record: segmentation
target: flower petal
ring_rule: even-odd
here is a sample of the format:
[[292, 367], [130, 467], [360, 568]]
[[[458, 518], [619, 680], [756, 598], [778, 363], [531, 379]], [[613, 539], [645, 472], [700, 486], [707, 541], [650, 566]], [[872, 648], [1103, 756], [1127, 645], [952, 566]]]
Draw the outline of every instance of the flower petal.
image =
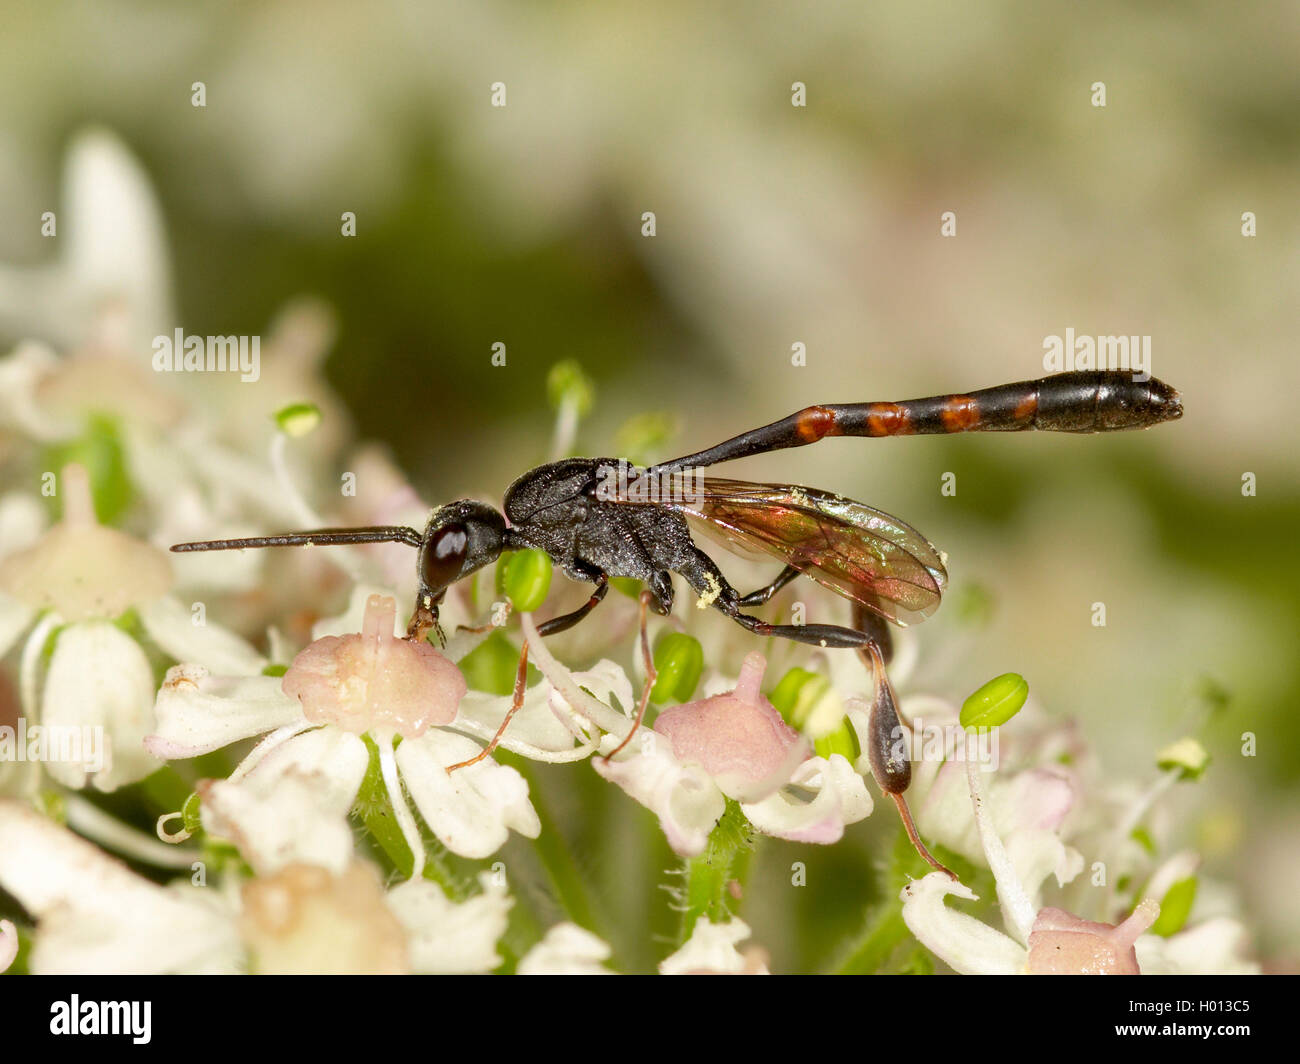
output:
[[665, 975], [700, 974], [769, 974], [766, 962], [742, 953], [735, 947], [751, 935], [750, 927], [743, 921], [735, 917], [723, 924], [712, 924], [706, 916], [699, 916], [691, 935], [684, 945], [660, 963], [659, 973]]
[[123, 864], [21, 802], [0, 801], [0, 882], [39, 922], [30, 962], [31, 971], [46, 974], [73, 973], [157, 973], [234, 971], [241, 951], [234, 923], [219, 893], [200, 888], [162, 888], [134, 874]]
[[411, 879], [392, 889], [387, 896], [388, 905], [407, 930], [407, 942], [413, 970], [427, 974], [473, 974], [490, 972], [502, 963], [495, 947], [506, 931], [512, 901], [494, 873], [484, 873], [478, 878], [484, 892], [459, 903], [451, 901], [436, 884], [424, 879]]
[[908, 884], [901, 893], [903, 920], [918, 940], [960, 974], [1022, 974], [1026, 971], [1027, 955], [1025, 950], [1009, 937], [970, 916], [948, 908], [943, 899], [949, 894], [974, 901], [978, 898], [969, 888], [940, 872], [934, 872]]
[[614, 974], [601, 963], [610, 957], [612, 949], [596, 935], [572, 923], [562, 923], [549, 929], [541, 941], [526, 953], [519, 963], [517, 973], [523, 975], [605, 975]]
[[1231, 917], [1221, 916], [1210, 919], [1165, 938], [1152, 934], [1141, 935], [1135, 945], [1136, 955], [1142, 972], [1149, 975], [1170, 974], [1260, 974], [1260, 965], [1248, 958], [1249, 935], [1241, 922]]
[[[628, 748], [637, 752], [611, 762], [602, 757], [594, 759], [592, 764], [599, 775], [620, 787], [631, 797], [655, 813], [673, 850], [681, 856], [695, 856], [704, 851], [710, 831], [725, 812], [726, 802], [723, 792], [703, 768], [697, 764], [683, 764], [674, 756], [669, 740], [653, 731], [643, 729]], [[607, 744], [611, 750], [618, 740], [610, 737]]]
[[34, 608], [3, 592], [0, 592], [0, 658], [9, 652], [20, 636], [30, 625], [35, 618], [37, 612]]
[[194, 624], [191, 610], [173, 596], [168, 595], [139, 607], [138, 612], [143, 625], [153, 640], [178, 663], [198, 663], [220, 674], [243, 675], [259, 675], [267, 662], [250, 644], [233, 633], [215, 624]]
[[157, 768], [157, 760], [144, 748], [143, 739], [153, 728], [153, 674], [142, 650], [128, 635], [106, 620], [72, 624], [58, 633], [43, 691], [41, 724], [44, 729], [75, 729], [80, 735], [99, 738], [90, 742], [82, 741], [79, 759], [72, 761], [48, 761], [47, 770], [54, 779], [74, 789], [84, 787], [89, 774], [98, 790], [108, 791], [143, 778]]
[[[526, 690], [523, 706], [512, 718], [501, 744], [510, 749], [518, 749], [521, 743], [538, 750], [566, 753], [575, 749], [575, 736], [571, 719], [571, 708], [560, 692], [547, 680]], [[471, 690], [462, 700], [457, 717], [449, 726], [488, 740], [495, 735], [513, 700], [513, 695], [497, 696]], [[571, 673], [575, 682], [602, 702], [609, 703], [615, 698], [624, 708], [634, 705], [631, 684], [622, 668], [611, 661], [601, 660], [589, 670]]]
[[340, 729], [325, 727], [291, 737], [265, 756], [252, 771], [236, 782], [225, 780], [205, 781], [199, 785], [203, 825], [210, 833], [230, 839], [259, 874], [272, 874], [293, 863], [316, 865], [340, 875], [353, 858], [353, 837], [347, 818], [369, 763], [369, 754], [363, 740]]
[[4, 974], [16, 958], [19, 947], [19, 939], [16, 927], [11, 920], [0, 919], [0, 974]]
[[[757, 803], [742, 803], [742, 808], [752, 824], [764, 834], [796, 841], [829, 844], [839, 841], [847, 824], [856, 823], [871, 814], [873, 803], [864, 780], [841, 754], [833, 754], [829, 760], [818, 757], [811, 758], [798, 768], [789, 786]], [[800, 800], [800, 792], [805, 789], [815, 792], [811, 801]]]
[[145, 747], [157, 757], [168, 759], [190, 758], [303, 719], [300, 704], [282, 692], [280, 676], [213, 676], [201, 665], [181, 664], [168, 670], [155, 702], [156, 727], [144, 740]]
[[396, 749], [395, 757], [405, 785], [425, 821], [444, 845], [461, 856], [483, 859], [496, 851], [506, 840], [510, 828], [531, 839], [540, 834], [541, 824], [528, 798], [528, 786], [519, 772], [488, 759], [447, 774], [446, 767], [476, 756], [482, 748], [474, 741], [447, 731], [431, 728], [424, 736], [403, 741]]

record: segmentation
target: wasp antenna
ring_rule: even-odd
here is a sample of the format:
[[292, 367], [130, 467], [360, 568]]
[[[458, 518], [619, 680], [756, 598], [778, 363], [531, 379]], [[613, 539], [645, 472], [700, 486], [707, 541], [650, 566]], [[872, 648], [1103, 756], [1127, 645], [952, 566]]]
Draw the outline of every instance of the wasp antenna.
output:
[[371, 527], [344, 529], [331, 528], [258, 537], [190, 542], [172, 545], [170, 551], [179, 553], [284, 546], [297, 546], [359, 544], [383, 542], [395, 542], [418, 548], [423, 540], [417, 529], [403, 526], [377, 526]]

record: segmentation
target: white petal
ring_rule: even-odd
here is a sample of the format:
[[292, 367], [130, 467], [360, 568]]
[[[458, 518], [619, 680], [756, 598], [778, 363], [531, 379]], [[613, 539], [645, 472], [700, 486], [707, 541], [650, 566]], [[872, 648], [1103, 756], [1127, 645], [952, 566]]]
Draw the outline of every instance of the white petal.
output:
[[[502, 742], [509, 748], [520, 742], [535, 748], [560, 752], [574, 749], [575, 736], [552, 712], [549, 701], [550, 685], [544, 682], [527, 690], [523, 706], [512, 718]], [[513, 700], [512, 695], [498, 696], [471, 690], [461, 700], [456, 717], [450, 726], [486, 740], [494, 736]]]
[[20, 636], [30, 625], [38, 612], [32, 607], [5, 593], [0, 591], [0, 658], [9, 652]]
[[335, 727], [323, 727], [288, 739], [265, 756], [250, 773], [235, 782], [220, 780], [200, 784], [202, 824], [212, 834], [230, 839], [260, 875], [269, 875], [294, 862], [316, 865], [340, 874], [354, 856], [353, 839], [348, 817], [370, 760], [367, 748], [361, 738]]
[[67, 280], [69, 305], [60, 309], [78, 316], [89, 314], [106, 300], [123, 303], [130, 309], [136, 338], [150, 335], [170, 321], [170, 265], [160, 208], [143, 167], [114, 133], [100, 127], [79, 132], [69, 147], [64, 174], [64, 209], [70, 220], [63, 264]]
[[[53, 442], [70, 433], [71, 427], [50, 416], [37, 399], [39, 384], [61, 364], [59, 358], [44, 344], [29, 341], [20, 344], [8, 355], [0, 360], [0, 425], [13, 426], [30, 438], [44, 442]], [[0, 320], [8, 318], [15, 291], [14, 272], [0, 268]], [[5, 553], [19, 548], [17, 544], [5, 543]]]
[[602, 964], [611, 954], [611, 948], [596, 935], [572, 923], [562, 923], [549, 929], [541, 941], [526, 953], [518, 965], [517, 972], [522, 975], [603, 975], [614, 974]]
[[82, 788], [91, 773], [95, 787], [106, 792], [143, 778], [157, 768], [157, 760], [144, 748], [143, 739], [153, 728], [153, 674], [140, 645], [108, 621], [90, 621], [67, 626], [58, 635], [46, 677], [42, 703], [41, 727], [69, 729], [92, 740], [74, 761], [49, 761], [46, 768], [52, 777], [71, 788]]
[[703, 852], [710, 832], [725, 810], [726, 801], [722, 792], [710, 776], [698, 765], [681, 763], [673, 756], [670, 743], [656, 732], [646, 729], [634, 738], [628, 749], [637, 751], [631, 756], [620, 755], [620, 760], [609, 761], [600, 756], [591, 762], [599, 774], [619, 787], [657, 815], [670, 845], [680, 856], [693, 856]]
[[132, 873], [126, 866], [22, 803], [0, 800], [0, 884], [39, 920], [31, 970], [42, 973], [195, 972], [233, 969], [240, 951], [234, 921], [215, 891], [162, 888]]
[[413, 970], [427, 974], [473, 974], [490, 972], [502, 962], [495, 947], [506, 931], [512, 901], [492, 873], [485, 873], [479, 877], [484, 892], [461, 903], [452, 902], [435, 883], [422, 879], [410, 879], [387, 894], [388, 905], [408, 931], [408, 947]]
[[1259, 974], [1260, 966], [1247, 958], [1248, 933], [1240, 922], [1230, 917], [1216, 917], [1165, 938], [1152, 934], [1140, 935], [1135, 944], [1139, 967], [1143, 975], [1162, 974]]
[[1036, 828], [1021, 830], [1006, 839], [1005, 848], [1025, 893], [1030, 899], [1035, 909], [1042, 908], [1042, 885], [1049, 876], [1054, 876], [1058, 885], [1063, 886], [1072, 880], [1082, 871], [1084, 862], [1082, 853], [1064, 844], [1054, 832]]
[[219, 674], [240, 675], [258, 675], [267, 662], [251, 645], [233, 633], [215, 624], [194, 625], [190, 608], [170, 595], [138, 607], [138, 613], [145, 628], [153, 640], [177, 662], [199, 664]]
[[186, 886], [156, 889], [152, 896], [109, 912], [100, 906], [57, 910], [41, 923], [31, 958], [31, 970], [37, 974], [232, 974], [242, 970], [244, 952], [233, 913], [227, 908], [224, 896], [210, 888]]
[[0, 918], [0, 974], [4, 974], [12, 964], [16, 957], [19, 947], [19, 939], [16, 927], [10, 920]]
[[765, 964], [755, 965], [735, 947], [750, 936], [751, 930], [744, 921], [734, 918], [723, 924], [710, 923], [706, 916], [699, 916], [690, 937], [683, 946], [660, 963], [659, 972], [665, 975], [690, 974], [694, 972], [722, 974], [770, 974]]
[[156, 727], [145, 740], [145, 747], [156, 756], [167, 759], [190, 758], [303, 719], [300, 704], [281, 691], [282, 677], [254, 676], [212, 676], [203, 666], [184, 664], [169, 669], [157, 696], [155, 705]]
[[47, 525], [48, 517], [46, 509], [36, 497], [25, 492], [13, 491], [0, 496], [0, 552], [7, 554], [33, 545]]
[[431, 728], [422, 738], [404, 740], [394, 752], [402, 780], [427, 824], [447, 848], [464, 857], [483, 858], [495, 852], [506, 840], [510, 828], [531, 839], [540, 834], [540, 823], [528, 797], [528, 785], [516, 770], [487, 759], [448, 775], [445, 767], [470, 759], [483, 749], [474, 741], [447, 731]]
[[[529, 749], [566, 754], [576, 749], [569, 705], [549, 681], [544, 680], [525, 691], [524, 704], [513, 717], [501, 744], [529, 756]], [[513, 695], [499, 696], [471, 690], [460, 703], [457, 717], [450, 727], [486, 739], [493, 737], [513, 701]], [[602, 660], [589, 670], [572, 673], [574, 681], [597, 698], [608, 703], [614, 696], [625, 708], [633, 705], [631, 684], [622, 668], [607, 660]]]
[[918, 940], [960, 974], [1023, 974], [1027, 966], [1027, 952], [1009, 937], [967, 915], [948, 908], [943, 900], [948, 893], [973, 901], [977, 897], [969, 888], [936, 871], [908, 884], [901, 893], [903, 920]]
[[[764, 834], [796, 841], [829, 844], [839, 841], [847, 824], [856, 823], [870, 814], [873, 804], [864, 780], [841, 754], [833, 754], [829, 760], [818, 757], [811, 758], [798, 768], [789, 786], [757, 803], [742, 803], [742, 808], [752, 824]], [[803, 796], [809, 791], [814, 792], [811, 801]]]

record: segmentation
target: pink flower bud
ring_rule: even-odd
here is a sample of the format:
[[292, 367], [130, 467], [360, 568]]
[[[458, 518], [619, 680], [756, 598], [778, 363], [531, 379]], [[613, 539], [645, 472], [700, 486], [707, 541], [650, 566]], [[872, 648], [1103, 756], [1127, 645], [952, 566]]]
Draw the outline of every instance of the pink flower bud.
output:
[[1084, 920], [1060, 909], [1044, 908], [1038, 912], [1029, 939], [1029, 971], [1034, 974], [1097, 974], [1140, 975], [1134, 944], [1137, 938], [1149, 928], [1159, 914], [1159, 906], [1148, 898], [1137, 906], [1131, 915], [1118, 926]]
[[367, 601], [361, 634], [327, 636], [313, 642], [297, 655], [282, 680], [282, 691], [301, 702], [305, 718], [314, 723], [331, 723], [357, 735], [375, 729], [389, 729], [406, 738], [418, 738], [432, 725], [450, 724], [468, 687], [460, 669], [426, 642], [413, 642], [393, 636], [396, 605], [392, 598], [373, 595]]
[[[765, 660], [761, 654], [752, 651], [745, 659], [736, 687], [732, 692], [670, 707], [662, 711], [655, 722], [654, 730], [669, 739], [675, 757], [680, 761], [697, 763], [716, 779], [752, 784], [770, 780], [786, 763], [791, 749], [802, 740], [798, 733], [786, 724], [771, 703], [761, 695], [759, 688], [765, 668]], [[772, 787], [778, 787], [785, 781], [773, 780]], [[730, 789], [722, 782], [724, 792]]]

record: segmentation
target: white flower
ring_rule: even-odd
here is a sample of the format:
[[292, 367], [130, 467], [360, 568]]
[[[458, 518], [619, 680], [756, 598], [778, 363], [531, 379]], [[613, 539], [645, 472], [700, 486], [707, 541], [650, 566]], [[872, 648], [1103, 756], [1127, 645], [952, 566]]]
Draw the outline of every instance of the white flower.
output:
[[415, 857], [414, 878], [419, 875], [424, 855], [420, 834], [404, 798], [402, 783], [433, 833], [453, 852], [472, 859], [489, 856], [505, 842], [510, 830], [535, 838], [541, 828], [522, 776], [488, 758], [450, 773], [445, 770], [480, 753], [477, 742], [450, 730], [467, 686], [457, 667], [427, 644], [398, 639], [394, 599], [372, 595], [367, 598], [360, 634], [323, 635], [300, 653], [284, 677], [221, 677], [187, 664], [171, 669], [156, 699], [157, 731], [145, 741], [149, 750], [168, 759], [192, 757], [252, 735], [270, 732], [228, 779], [204, 784], [201, 814], [208, 831], [234, 839], [253, 865], [267, 872], [301, 860], [340, 870], [351, 858], [353, 844], [345, 823], [370, 761], [362, 734], [374, 738], [393, 810]]
[[[746, 658], [734, 690], [698, 701], [673, 706], [661, 711], [651, 730], [643, 731], [616, 760], [596, 760], [595, 769], [657, 815], [674, 850], [683, 855], [700, 854], [729, 797], [735, 799], [753, 826], [765, 834], [792, 840], [827, 844], [840, 840], [845, 826], [869, 816], [873, 804], [862, 777], [842, 755], [832, 754], [830, 758], [811, 756], [806, 741], [783, 721], [771, 703], [758, 692], [766, 661], [755, 651]], [[622, 737], [607, 736], [603, 747], [613, 751]]]
[[766, 962], [760, 950], [752, 948], [743, 953], [737, 949], [738, 944], [751, 936], [750, 927], [737, 917], [721, 924], [710, 923], [706, 916], [699, 916], [690, 937], [680, 948], [660, 963], [659, 972], [665, 975], [698, 974], [770, 974]]
[[523, 975], [608, 975], [613, 973], [602, 964], [611, 956], [611, 948], [596, 935], [572, 923], [562, 923], [549, 929], [539, 943], [531, 948], [519, 962], [517, 973]]
[[[1009, 934], [1004, 934], [967, 915], [948, 908], [943, 900], [950, 894], [970, 900], [978, 900], [971, 889], [938, 871], [902, 888], [902, 917], [917, 939], [960, 974], [1017, 974], [1033, 972], [1045, 974], [1138, 974], [1133, 942], [1158, 916], [1159, 906], [1145, 901], [1119, 926], [1086, 921], [1060, 909], [1040, 908], [1036, 900], [1038, 888], [1050, 872], [1055, 849], [1031, 825], [1030, 834], [1019, 833], [1013, 838], [1029, 838], [1018, 865], [1031, 868], [1029, 880], [1019, 873], [1017, 863], [1000, 837], [991, 804], [984, 791], [981, 766], [970, 756], [963, 763], [973, 821], [983, 854], [995, 878], [999, 903]], [[1048, 823], [1065, 814], [1050, 802], [1029, 802], [1024, 820]], [[1071, 879], [1079, 870], [1076, 866], [1068, 873]], [[961, 763], [947, 763], [961, 771]]]
[[228, 900], [217, 891], [184, 885], [165, 888], [136, 875], [119, 861], [20, 802], [0, 799], [0, 883], [37, 921], [37, 932], [28, 965], [37, 974], [108, 973], [211, 973], [237, 971], [241, 946]]
[[1026, 935], [1018, 928], [1014, 939], [967, 915], [948, 908], [942, 899], [949, 894], [976, 901], [974, 892], [940, 872], [933, 872], [903, 888], [903, 918], [917, 939], [960, 974], [1140, 974], [1133, 944], [1158, 915], [1158, 906], [1148, 900], [1141, 903], [1127, 919], [1117, 926], [1087, 921], [1059, 909], [1039, 909]]
[[36, 973], [233, 973], [243, 971], [298, 973], [361, 972], [484, 973], [501, 964], [495, 946], [505, 932], [511, 900], [489, 874], [479, 877], [483, 892], [460, 903], [451, 902], [433, 882], [414, 879], [385, 892], [375, 867], [356, 860], [337, 873], [307, 864], [290, 864], [274, 874], [220, 886], [156, 885], [21, 802], [0, 801], [0, 882], [38, 921], [29, 967]]
[[145, 344], [171, 320], [170, 265], [159, 206], [143, 169], [118, 138], [108, 130], [93, 128], [77, 133], [68, 151], [63, 176], [63, 201], [56, 216], [61, 257], [56, 263], [34, 268], [0, 267], [0, 320], [7, 334], [40, 336], [60, 344], [81, 344], [101, 320], [106, 306], [114, 308], [124, 318], [118, 327], [125, 341]]
[[10, 920], [0, 918], [0, 974], [6, 972], [12, 964], [17, 955], [19, 947], [19, 939], [16, 927]]
[[[28, 722], [46, 729], [95, 730], [101, 741], [83, 743], [74, 758], [46, 761], [47, 772], [60, 783], [78, 789], [90, 782], [104, 792], [143, 778], [158, 766], [141, 741], [153, 728], [154, 678], [145, 650], [114, 621], [132, 609], [151, 641], [177, 660], [198, 660], [214, 667], [257, 671], [264, 661], [249, 645], [215, 625], [195, 625], [188, 609], [168, 594], [172, 576], [167, 556], [154, 547], [96, 523], [87, 475], [81, 466], [68, 465], [59, 480], [64, 518], [29, 545], [0, 560], [0, 656], [27, 632], [20, 673], [20, 693]], [[49, 650], [48, 665], [42, 670], [42, 656]]]
[[[952, 704], [933, 696], [915, 695], [904, 700], [907, 717], [933, 733], [957, 734], [961, 739], [956, 756], [940, 760], [926, 755], [913, 760], [913, 779], [909, 794], [920, 834], [980, 864], [986, 861], [985, 842], [979, 819], [973, 810], [969, 769], [974, 766], [983, 803], [981, 810], [1004, 847], [1016, 874], [1035, 906], [1041, 904], [1041, 890], [1049, 875], [1061, 886], [1073, 880], [1083, 868], [1083, 854], [1066, 842], [1063, 833], [1081, 802], [1079, 778], [1057, 763], [1039, 764], [1038, 756], [1015, 758], [1015, 739], [1006, 727], [995, 732], [1000, 771], [990, 775], [978, 762], [961, 756], [964, 751], [977, 758], [980, 744], [968, 741]], [[1038, 739], [1032, 728], [1018, 727], [1022, 747]], [[861, 734], [866, 734], [866, 723], [856, 708], [849, 712]], [[1042, 730], [1061, 733], [1059, 724]]]
[[[1072, 803], [1052, 800], [1054, 783], [1030, 770], [1009, 782], [1025, 781], [1016, 810], [999, 809], [985, 792], [978, 763], [968, 759], [964, 772], [974, 825], [983, 856], [994, 875], [1007, 934], [945, 905], [946, 895], [977, 901], [972, 890], [937, 871], [907, 885], [902, 892], [902, 917], [917, 939], [960, 974], [1125, 974], [1253, 970], [1240, 956], [1243, 936], [1240, 923], [1222, 916], [1166, 939], [1146, 933], [1162, 911], [1158, 897], [1144, 896], [1120, 924], [1090, 921], [1059, 908], [1041, 907], [1039, 888], [1054, 870], [1062, 884], [1077, 874], [1082, 861], [1066, 860], [1066, 875], [1061, 879], [1062, 850], [1047, 839], [1060, 823]], [[1183, 853], [1152, 878], [1151, 885], [1158, 891], [1186, 875], [1196, 862]], [[1005, 846], [998, 829], [999, 815], [1003, 823], [1011, 823], [1013, 833]]]

